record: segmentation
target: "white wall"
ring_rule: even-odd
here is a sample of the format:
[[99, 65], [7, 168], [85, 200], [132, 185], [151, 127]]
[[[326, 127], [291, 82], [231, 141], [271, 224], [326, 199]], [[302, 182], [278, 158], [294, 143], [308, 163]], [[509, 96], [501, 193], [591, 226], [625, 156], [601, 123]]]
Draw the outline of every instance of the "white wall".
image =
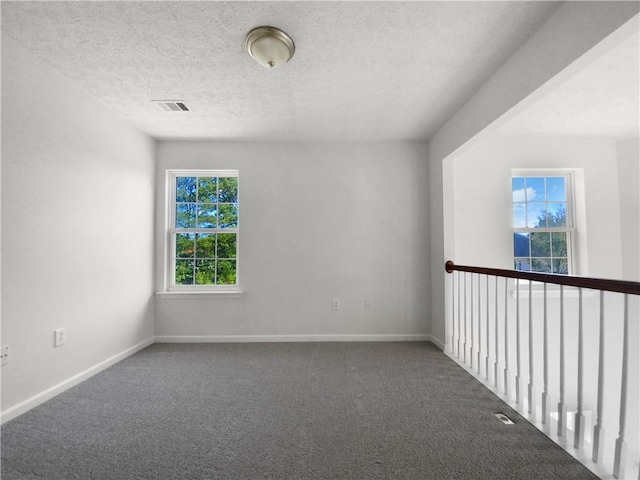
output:
[[449, 293], [443, 266], [445, 259], [455, 259], [449, 240], [445, 241], [449, 219], [443, 215], [443, 211], [450, 212], [450, 203], [447, 199], [457, 187], [445, 181], [452, 178], [443, 162], [448, 156], [452, 157], [493, 131], [543, 95], [637, 31], [636, 21], [640, 6], [637, 2], [566, 2], [557, 11], [457, 113], [449, 119], [429, 141], [430, 184], [431, 252], [431, 309], [432, 335], [443, 340], [445, 336], [445, 299]]
[[512, 269], [511, 178], [513, 168], [565, 168], [578, 170], [575, 180], [576, 207], [577, 275], [621, 279], [623, 270], [623, 258], [621, 248], [621, 226], [631, 219], [637, 225], [637, 214], [628, 219], [621, 217], [617, 149], [614, 140], [541, 136], [531, 135], [525, 136], [496, 134], [480, 142], [456, 158], [454, 168], [456, 190], [454, 194], [454, 234], [456, 263]]
[[[74, 377], [127, 350], [151, 339], [153, 335], [153, 211], [155, 164], [155, 142], [126, 123], [10, 40], [2, 38], [2, 345], [10, 345], [10, 362], [2, 368], [2, 399], [3, 421], [25, 410], [75, 381]], [[63, 347], [53, 348], [53, 330], [62, 327], [67, 328], [67, 342]]]
[[622, 221], [620, 226], [621, 230], [621, 249], [624, 260], [622, 267], [622, 278], [627, 280], [640, 281], [640, 138], [631, 138], [617, 141], [618, 178], [621, 215]]
[[[157, 191], [164, 192], [165, 170], [172, 168], [231, 168], [240, 170], [240, 281], [245, 294], [240, 299], [157, 299], [156, 334], [163, 340], [187, 336], [206, 340], [215, 337], [243, 336], [249, 338], [271, 335], [281, 339], [387, 338], [424, 338], [429, 331], [428, 220], [424, 213], [428, 197], [428, 177], [425, 144], [401, 143], [350, 144], [336, 143], [242, 143], [161, 141], [158, 145]], [[164, 200], [160, 194], [157, 201], [157, 263], [162, 264]], [[340, 311], [331, 311], [331, 299], [340, 299]], [[156, 271], [156, 287], [162, 289], [162, 272]], [[370, 303], [370, 309], [365, 309], [365, 300]]]

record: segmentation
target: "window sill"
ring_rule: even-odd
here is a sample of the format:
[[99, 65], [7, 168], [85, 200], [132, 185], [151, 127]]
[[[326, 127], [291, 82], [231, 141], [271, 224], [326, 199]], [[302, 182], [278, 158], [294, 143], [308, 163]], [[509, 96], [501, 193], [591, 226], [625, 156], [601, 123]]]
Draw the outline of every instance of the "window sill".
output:
[[241, 291], [222, 291], [218, 292], [210, 291], [203, 292], [185, 291], [172, 291], [168, 292], [156, 292], [156, 296], [164, 300], [169, 299], [173, 300], [176, 299], [227, 299], [242, 298], [245, 292]]

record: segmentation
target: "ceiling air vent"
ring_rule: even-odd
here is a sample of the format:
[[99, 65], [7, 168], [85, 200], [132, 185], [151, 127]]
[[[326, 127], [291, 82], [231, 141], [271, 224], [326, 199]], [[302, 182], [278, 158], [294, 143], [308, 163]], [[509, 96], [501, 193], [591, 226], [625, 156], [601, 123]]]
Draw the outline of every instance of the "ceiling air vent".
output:
[[165, 111], [171, 112], [175, 112], [190, 111], [190, 110], [183, 101], [175, 100], [152, 100], [152, 103], [156, 104]]

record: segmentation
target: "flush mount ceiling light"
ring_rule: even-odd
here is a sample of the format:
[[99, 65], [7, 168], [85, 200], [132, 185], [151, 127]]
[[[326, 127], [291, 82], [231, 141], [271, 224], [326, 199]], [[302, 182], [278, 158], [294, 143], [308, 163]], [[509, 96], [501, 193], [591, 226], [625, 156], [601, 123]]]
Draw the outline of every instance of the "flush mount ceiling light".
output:
[[295, 51], [295, 46], [291, 38], [285, 32], [273, 27], [263, 26], [251, 30], [247, 35], [245, 45], [248, 52], [258, 63], [266, 68], [274, 68], [283, 65], [291, 59]]

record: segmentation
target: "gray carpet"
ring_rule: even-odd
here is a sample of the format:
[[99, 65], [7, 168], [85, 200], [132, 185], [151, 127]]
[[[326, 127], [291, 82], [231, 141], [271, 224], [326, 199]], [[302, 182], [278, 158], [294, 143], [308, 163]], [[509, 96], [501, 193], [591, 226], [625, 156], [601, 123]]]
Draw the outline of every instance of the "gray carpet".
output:
[[[352, 479], [591, 479], [595, 477], [429, 343], [289, 343], [285, 344], [155, 344], [2, 427], [2, 479]], [[508, 427], [493, 417], [496, 411], [505, 411], [517, 424]]]

